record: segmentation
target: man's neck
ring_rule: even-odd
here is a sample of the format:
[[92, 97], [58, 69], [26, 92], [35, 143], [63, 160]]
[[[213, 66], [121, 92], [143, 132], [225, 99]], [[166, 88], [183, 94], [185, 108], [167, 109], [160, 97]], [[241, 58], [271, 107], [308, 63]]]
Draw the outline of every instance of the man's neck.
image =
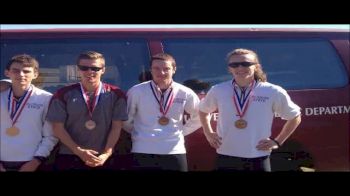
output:
[[12, 85], [13, 96], [17, 98], [22, 97], [25, 93], [25, 91], [29, 88], [30, 84], [28, 85], [24, 85], [18, 86]]
[[172, 80], [168, 81], [164, 81], [156, 83], [155, 81], [155, 83], [161, 90], [165, 90], [169, 88], [171, 86], [172, 82]]
[[235, 80], [236, 84], [241, 88], [244, 89], [248, 87], [251, 83], [252, 82], [254, 81], [254, 78], [249, 78], [251, 79], [239, 80]]
[[95, 91], [99, 86], [100, 82], [96, 83], [82, 83], [84, 90], [90, 92], [95, 92]]

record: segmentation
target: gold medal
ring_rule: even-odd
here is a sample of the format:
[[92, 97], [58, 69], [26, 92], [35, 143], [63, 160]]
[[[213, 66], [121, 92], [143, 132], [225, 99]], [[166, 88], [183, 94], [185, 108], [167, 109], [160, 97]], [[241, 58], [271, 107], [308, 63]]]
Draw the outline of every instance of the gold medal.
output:
[[17, 127], [13, 126], [11, 127], [6, 129], [6, 134], [10, 136], [14, 136], [18, 135], [20, 131]]
[[85, 124], [85, 127], [90, 130], [94, 129], [96, 127], [96, 123], [92, 120], [88, 120]]
[[[256, 82], [255, 80], [251, 81], [251, 82], [248, 88], [248, 94], [246, 95], [247, 88], [240, 87], [238, 84], [237, 85], [234, 79], [232, 83], [234, 92], [233, 99], [234, 105], [237, 112], [236, 116], [239, 116], [239, 119], [235, 121], [235, 127], [239, 129], [243, 129], [247, 127], [247, 121], [241, 118], [246, 114], [254, 88]], [[242, 89], [241, 90], [241, 95], [239, 96], [237, 89], [238, 88]]]
[[239, 129], [243, 129], [247, 127], [247, 121], [246, 121], [242, 119], [238, 119], [240, 120], [236, 120], [235, 123], [235, 127]]
[[164, 125], [163, 126], [168, 124], [169, 123], [169, 119], [167, 117], [163, 116], [159, 118], [158, 122], [160, 125]]

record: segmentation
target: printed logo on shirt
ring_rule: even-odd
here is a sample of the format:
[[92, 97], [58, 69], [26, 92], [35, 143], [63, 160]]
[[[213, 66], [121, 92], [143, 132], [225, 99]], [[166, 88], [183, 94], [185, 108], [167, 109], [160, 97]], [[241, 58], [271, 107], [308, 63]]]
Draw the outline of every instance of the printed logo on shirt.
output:
[[175, 98], [173, 102], [173, 103], [177, 103], [181, 104], [185, 103], [186, 100], [183, 98]]
[[37, 109], [37, 110], [41, 109], [44, 105], [43, 104], [31, 103], [27, 103], [27, 108], [30, 109]]
[[252, 97], [252, 101], [257, 102], [261, 102], [265, 103], [269, 98], [270, 97], [261, 96], [257, 96], [253, 95]]

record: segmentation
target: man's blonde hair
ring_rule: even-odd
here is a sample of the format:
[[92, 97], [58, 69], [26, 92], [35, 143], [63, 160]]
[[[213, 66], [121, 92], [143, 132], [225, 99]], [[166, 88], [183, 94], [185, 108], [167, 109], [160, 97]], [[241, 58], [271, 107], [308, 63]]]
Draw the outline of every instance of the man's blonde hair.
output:
[[266, 82], [267, 81], [267, 77], [265, 72], [262, 69], [262, 67], [259, 61], [259, 59], [257, 53], [251, 50], [242, 48], [238, 48], [228, 53], [226, 57], [226, 62], [229, 63], [229, 60], [232, 56], [237, 55], [253, 55], [255, 59], [256, 67], [254, 74], [254, 79], [258, 81]]
[[80, 60], [85, 59], [96, 60], [100, 60], [100, 61], [102, 65], [103, 68], [105, 65], [105, 59], [103, 55], [102, 54], [95, 51], [87, 51], [85, 52], [80, 54], [77, 60], [77, 63], [79, 66]]

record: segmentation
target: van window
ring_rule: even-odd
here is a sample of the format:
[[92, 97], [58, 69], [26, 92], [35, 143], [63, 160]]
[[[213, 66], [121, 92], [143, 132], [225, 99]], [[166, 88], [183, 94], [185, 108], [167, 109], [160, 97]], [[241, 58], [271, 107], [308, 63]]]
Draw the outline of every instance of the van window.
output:
[[225, 60], [226, 56], [232, 49], [241, 48], [247, 48], [256, 51], [260, 58], [261, 63], [265, 72], [267, 73], [268, 81], [279, 85], [287, 89], [316, 89], [344, 87], [348, 82], [347, 72], [343, 63], [333, 47], [328, 41], [321, 39], [306, 39], [302, 38], [294, 39], [269, 39], [265, 38], [245, 39], [230, 39], [226, 38], [218, 39], [202, 38], [204, 39], [168, 39], [164, 40], [164, 50], [168, 53], [173, 54], [177, 61], [177, 72], [175, 76], [176, 80], [183, 81], [190, 79], [199, 79], [208, 82], [212, 85], [230, 79], [231, 75], [227, 71], [227, 66]]
[[59, 88], [65, 85], [79, 81], [79, 77], [76, 66], [76, 59], [81, 52], [89, 50], [93, 50], [102, 53], [106, 60], [106, 72], [103, 76], [102, 80], [106, 82], [120, 86], [124, 90], [126, 90], [138, 82], [138, 76], [142, 70], [148, 69], [149, 57], [149, 52], [146, 40], [138, 39], [80, 39], [51, 39], [1, 40], [1, 73], [3, 78], [5, 68], [7, 63], [12, 56], [25, 53], [33, 56], [39, 61], [40, 69], [40, 77], [32, 83], [51, 92], [55, 92]]

